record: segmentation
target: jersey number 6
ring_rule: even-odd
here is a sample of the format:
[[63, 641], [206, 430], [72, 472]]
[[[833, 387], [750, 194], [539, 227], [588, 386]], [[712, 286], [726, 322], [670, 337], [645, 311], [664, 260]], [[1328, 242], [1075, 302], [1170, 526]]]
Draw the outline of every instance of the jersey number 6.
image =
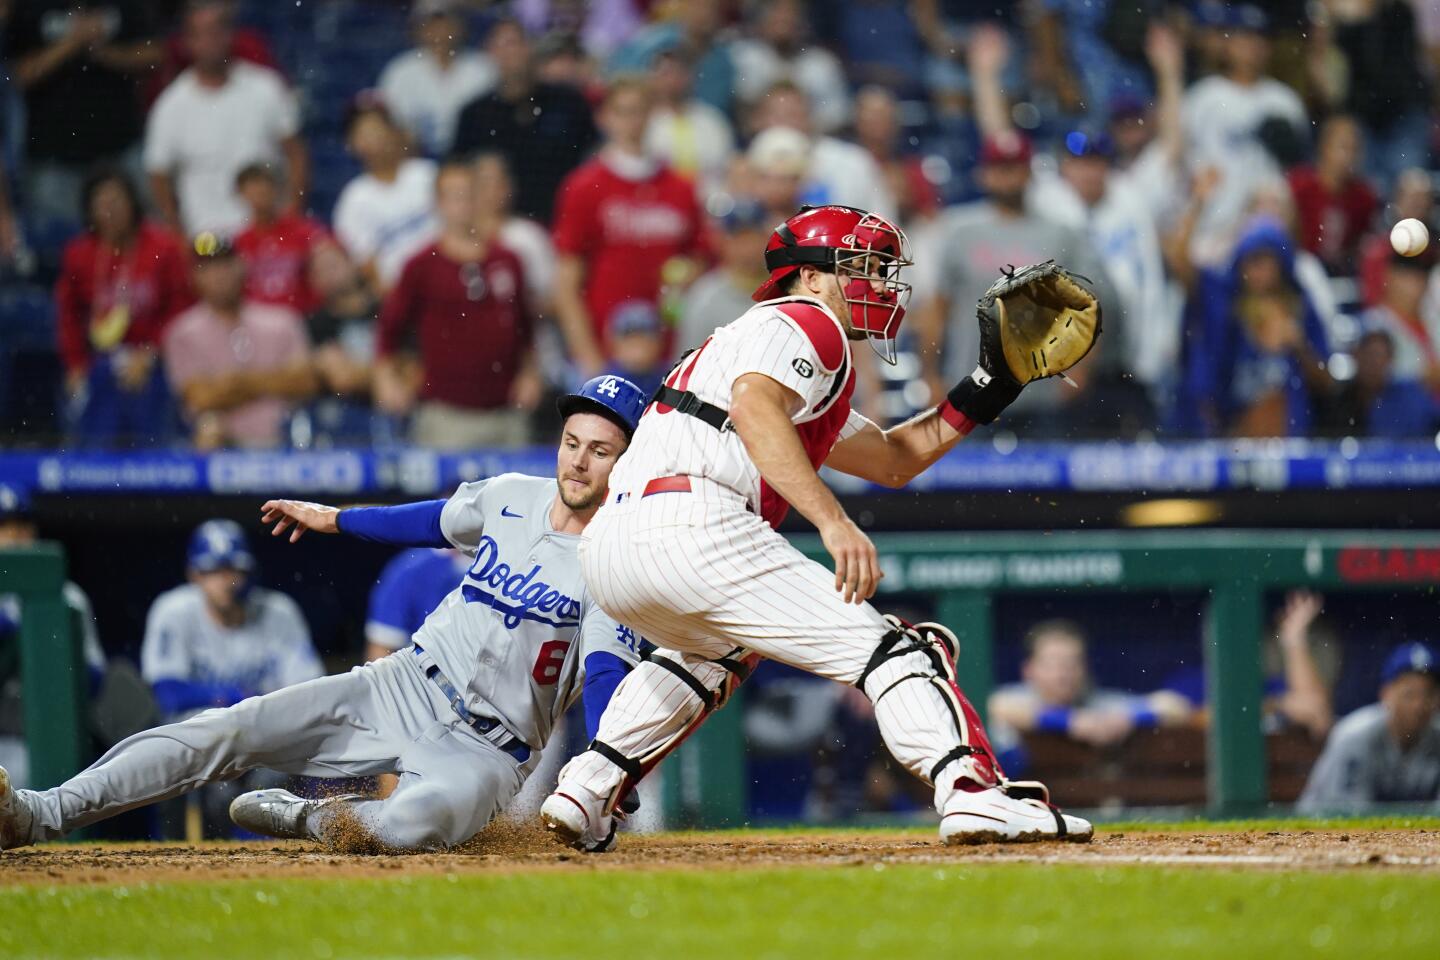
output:
[[532, 673], [532, 677], [536, 683], [542, 686], [554, 685], [557, 681], [563, 668], [571, 641], [555, 639], [541, 645]]

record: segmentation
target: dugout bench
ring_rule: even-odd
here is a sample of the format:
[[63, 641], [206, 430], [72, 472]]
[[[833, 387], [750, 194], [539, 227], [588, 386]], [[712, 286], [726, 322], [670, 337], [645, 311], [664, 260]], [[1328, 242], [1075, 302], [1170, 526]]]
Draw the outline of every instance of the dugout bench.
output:
[[[962, 647], [958, 667], [963, 688], [983, 716], [994, 681], [994, 602], [997, 594], [1069, 591], [1194, 590], [1209, 595], [1203, 636], [1211, 725], [1206, 741], [1206, 807], [1213, 816], [1252, 816], [1266, 809], [1268, 798], [1266, 742], [1261, 718], [1264, 593], [1300, 587], [1349, 591], [1420, 590], [1436, 595], [1435, 618], [1440, 622], [1440, 533], [1171, 530], [1165, 531], [986, 534], [879, 534], [874, 537], [885, 575], [875, 601], [881, 609], [896, 595], [930, 595], [936, 619], [957, 631]], [[744, 741], [740, 712], [733, 705], [715, 716], [667, 763], [666, 796], [672, 822], [701, 827], [741, 826], [746, 820]], [[790, 538], [803, 553], [827, 566], [831, 563], [816, 535]]]

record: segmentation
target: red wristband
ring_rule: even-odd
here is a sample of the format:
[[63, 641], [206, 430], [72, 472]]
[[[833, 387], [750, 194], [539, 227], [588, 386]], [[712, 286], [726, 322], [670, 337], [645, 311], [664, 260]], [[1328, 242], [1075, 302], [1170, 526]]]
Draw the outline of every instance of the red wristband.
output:
[[939, 416], [963, 437], [968, 435], [975, 427], [976, 423], [950, 403], [948, 399], [941, 402], [936, 409]]

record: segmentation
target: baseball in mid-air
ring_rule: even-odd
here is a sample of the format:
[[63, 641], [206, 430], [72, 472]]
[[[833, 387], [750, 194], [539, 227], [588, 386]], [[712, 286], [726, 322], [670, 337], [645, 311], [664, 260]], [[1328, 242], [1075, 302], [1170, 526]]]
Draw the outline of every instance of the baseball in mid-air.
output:
[[1416, 256], [1425, 250], [1429, 242], [1428, 228], [1419, 219], [1407, 218], [1396, 223], [1391, 232], [1390, 238], [1393, 249], [1402, 256]]

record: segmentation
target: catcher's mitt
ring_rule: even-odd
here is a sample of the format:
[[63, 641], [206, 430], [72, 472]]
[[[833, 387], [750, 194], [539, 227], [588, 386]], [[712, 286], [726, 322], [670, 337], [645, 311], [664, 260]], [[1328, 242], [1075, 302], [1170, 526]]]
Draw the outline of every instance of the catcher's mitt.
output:
[[981, 338], [979, 364], [975, 372], [955, 386], [947, 397], [948, 409], [957, 410], [974, 423], [989, 424], [1017, 397], [1024, 386], [1034, 380], [1062, 374], [1080, 361], [1092, 348], [1101, 331], [1101, 306], [1086, 281], [1052, 261], [1010, 269], [978, 300], [977, 307]]
[[981, 332], [980, 365], [993, 377], [1008, 375], [1020, 386], [1041, 378], [1059, 375], [1074, 366], [1090, 351], [1101, 332], [1101, 307], [1088, 282], [1051, 260], [1011, 270], [995, 282], [976, 303]]

